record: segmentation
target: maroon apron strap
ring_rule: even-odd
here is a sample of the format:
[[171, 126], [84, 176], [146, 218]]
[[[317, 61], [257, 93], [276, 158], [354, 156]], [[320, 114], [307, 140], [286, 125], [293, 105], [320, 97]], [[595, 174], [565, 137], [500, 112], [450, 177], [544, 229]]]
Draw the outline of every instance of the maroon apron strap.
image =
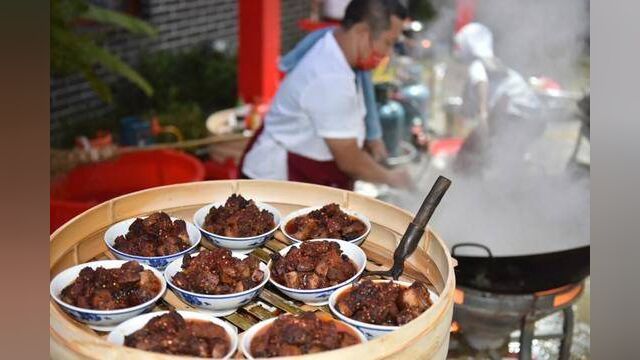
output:
[[246, 176], [243, 172], [242, 170], [244, 163], [245, 158], [247, 153], [252, 149], [256, 142], [258, 137], [261, 135], [264, 129], [264, 121], [255, 132], [248, 142], [239, 161], [238, 168], [238, 173], [242, 177]]
[[340, 188], [348, 190], [353, 190], [354, 182], [350, 177], [339, 169], [335, 161], [318, 161], [289, 152], [287, 154], [288, 176], [289, 180], [316, 184]]
[[[353, 191], [354, 181], [337, 167], [336, 161], [318, 161], [292, 153], [287, 152], [288, 178], [291, 181], [298, 181], [340, 188]], [[246, 155], [253, 147], [258, 138], [262, 133], [265, 125], [261, 125], [256, 131], [248, 143], [239, 161], [238, 169], [241, 176], [245, 176], [242, 170]]]

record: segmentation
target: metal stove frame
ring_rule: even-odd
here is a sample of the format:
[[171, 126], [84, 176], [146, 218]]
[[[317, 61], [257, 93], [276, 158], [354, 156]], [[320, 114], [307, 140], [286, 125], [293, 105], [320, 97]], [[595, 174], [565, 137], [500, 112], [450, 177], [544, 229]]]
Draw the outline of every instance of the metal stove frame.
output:
[[[519, 339], [520, 345], [519, 360], [530, 360], [532, 356], [532, 342], [534, 338], [535, 322], [541, 319], [559, 311], [563, 311], [563, 332], [559, 352], [559, 360], [565, 360], [569, 359], [573, 333], [574, 317], [572, 306], [580, 297], [584, 289], [584, 282], [545, 291], [522, 295], [498, 294], [461, 287], [456, 288], [454, 300], [455, 301], [454, 318], [459, 325], [464, 337], [465, 324], [470, 331], [481, 331], [485, 330], [499, 332], [493, 337], [497, 339], [503, 332], [506, 340], [510, 332], [519, 328], [521, 333]], [[490, 349], [476, 349], [480, 350], [487, 350], [491, 353]]]

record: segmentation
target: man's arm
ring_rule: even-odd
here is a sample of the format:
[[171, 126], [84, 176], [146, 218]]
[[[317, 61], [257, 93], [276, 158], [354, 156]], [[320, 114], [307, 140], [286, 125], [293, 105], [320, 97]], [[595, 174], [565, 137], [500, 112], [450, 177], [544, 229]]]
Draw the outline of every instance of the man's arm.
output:
[[334, 139], [324, 138], [331, 151], [339, 169], [351, 177], [355, 179], [378, 183], [384, 183], [395, 187], [408, 188], [412, 186], [411, 180], [407, 172], [401, 169], [387, 170], [375, 161], [369, 154], [358, 147], [356, 140], [352, 138], [346, 139]]
[[481, 141], [480, 146], [484, 149], [488, 144], [488, 139], [490, 131], [489, 127], [488, 116], [488, 81], [481, 81], [475, 85], [477, 94], [478, 102], [478, 122], [479, 120], [477, 131], [480, 136]]
[[478, 112], [480, 123], [488, 128], [488, 81], [482, 81], [475, 84], [476, 88], [478, 101]]
[[373, 161], [379, 162], [388, 158], [388, 153], [385, 145], [382, 139], [373, 139], [371, 140], [365, 140], [365, 147], [370, 155], [375, 160]]

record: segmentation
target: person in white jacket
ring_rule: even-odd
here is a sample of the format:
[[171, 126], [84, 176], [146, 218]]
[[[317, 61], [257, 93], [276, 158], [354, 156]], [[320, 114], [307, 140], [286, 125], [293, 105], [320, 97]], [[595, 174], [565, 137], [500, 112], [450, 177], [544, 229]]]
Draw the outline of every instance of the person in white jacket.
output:
[[505, 136], [520, 139], [508, 142], [519, 149], [505, 149], [515, 156], [520, 156], [531, 137], [538, 134], [541, 123], [536, 118], [536, 112], [540, 107], [540, 102], [534, 91], [520, 74], [503, 64], [501, 60], [494, 55], [493, 46], [493, 35], [487, 27], [478, 23], [470, 23], [459, 29], [454, 38], [454, 55], [467, 65], [467, 78], [463, 94], [463, 115], [476, 121], [477, 126], [469, 136], [459, 154], [455, 167], [458, 170], [477, 172], [486, 160], [486, 153], [490, 139]]

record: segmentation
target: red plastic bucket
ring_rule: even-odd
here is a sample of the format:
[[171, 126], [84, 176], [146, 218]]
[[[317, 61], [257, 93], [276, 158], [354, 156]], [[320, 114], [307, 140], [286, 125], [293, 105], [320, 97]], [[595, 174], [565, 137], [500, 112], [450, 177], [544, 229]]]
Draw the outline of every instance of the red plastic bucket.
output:
[[205, 172], [203, 164], [196, 158], [181, 152], [170, 150], [154, 150], [133, 152], [124, 154], [115, 159], [93, 164], [79, 166], [66, 175], [53, 181], [50, 190], [50, 231], [52, 232], [67, 221], [89, 208], [112, 198], [128, 193], [148, 188], [165, 185], [204, 180]]
[[227, 158], [223, 163], [213, 160], [204, 161], [203, 165], [205, 169], [205, 180], [218, 180], [235, 179], [239, 178], [239, 174], [238, 167], [232, 158]]

